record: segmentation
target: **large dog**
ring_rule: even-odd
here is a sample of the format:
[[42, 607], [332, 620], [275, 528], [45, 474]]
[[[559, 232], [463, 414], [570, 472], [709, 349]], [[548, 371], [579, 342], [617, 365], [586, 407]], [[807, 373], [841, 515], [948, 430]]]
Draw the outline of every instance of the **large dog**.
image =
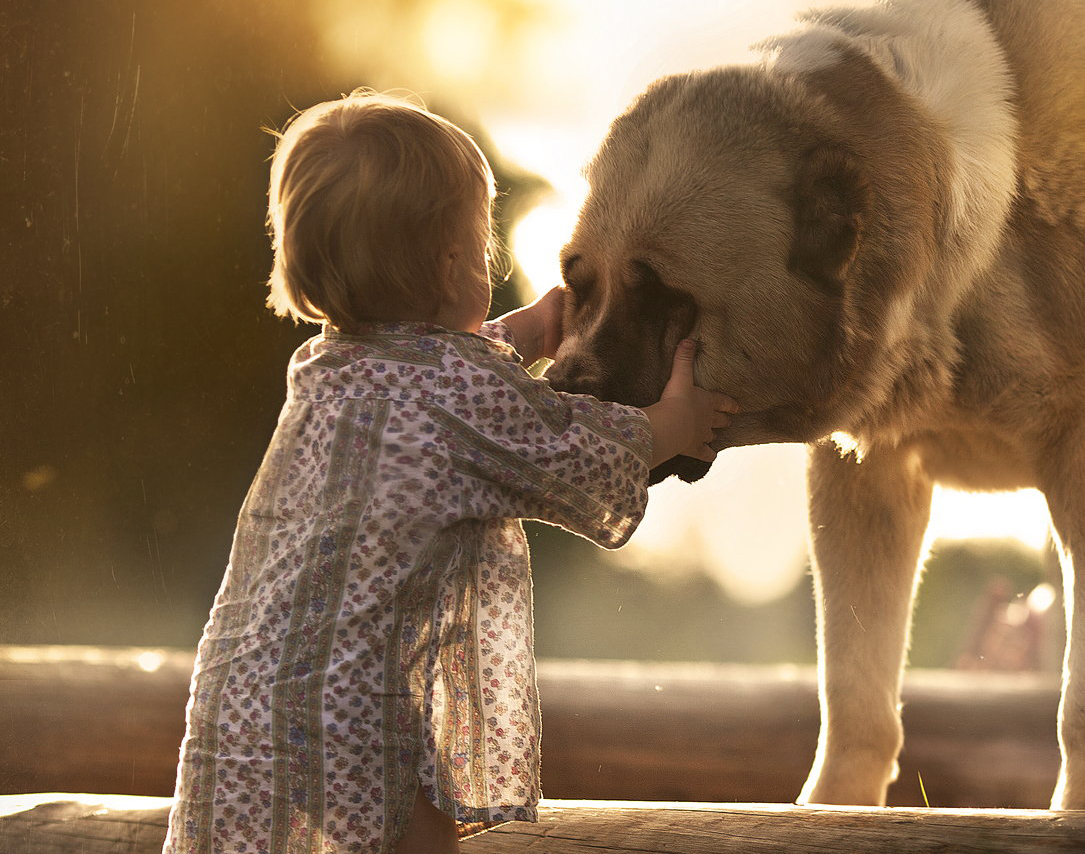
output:
[[[898, 699], [917, 572], [934, 482], [978, 491], [1039, 487], [1046, 496], [1062, 553], [1069, 623], [1059, 729], [1063, 760], [1052, 802], [1054, 808], [1085, 808], [1085, 581], [1073, 587], [1074, 563], [1085, 564], [1085, 4], [1079, 0], [890, 0], [872, 7], [811, 12], [798, 32], [766, 43], [763, 63], [673, 76], [657, 81], [617, 118], [586, 172], [590, 191], [562, 260], [566, 282], [565, 339], [549, 375], [554, 386], [644, 406], [658, 399], [677, 340], [691, 334], [702, 343], [695, 374], [701, 385], [734, 395], [744, 409], [717, 439], [718, 448], [770, 442], [810, 442], [810, 518], [818, 611], [822, 727], [814, 765], [799, 801], [883, 805], [903, 740]], [[695, 480], [708, 469], [702, 462], [680, 458], [653, 474]]]

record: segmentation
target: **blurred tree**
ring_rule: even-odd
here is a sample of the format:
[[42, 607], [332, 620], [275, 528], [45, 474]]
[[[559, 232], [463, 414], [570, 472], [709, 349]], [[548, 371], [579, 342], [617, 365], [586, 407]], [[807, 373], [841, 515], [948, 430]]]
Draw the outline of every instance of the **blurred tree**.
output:
[[[936, 544], [926, 568], [918, 594], [910, 662], [917, 667], [951, 667], [957, 664], [983, 626], [977, 624], [989, 617], [989, 595], [993, 585], [1003, 589], [1008, 600], [1024, 600], [1039, 583], [1049, 583], [1057, 590], [1061, 586], [1057, 563], [1052, 555], [1037, 554], [1012, 540], [1001, 541], [945, 542]], [[1042, 669], [1057, 669], [1061, 664], [1063, 626], [1060, 609], [1054, 606], [1048, 614], [1048, 625], [1040, 662]]]

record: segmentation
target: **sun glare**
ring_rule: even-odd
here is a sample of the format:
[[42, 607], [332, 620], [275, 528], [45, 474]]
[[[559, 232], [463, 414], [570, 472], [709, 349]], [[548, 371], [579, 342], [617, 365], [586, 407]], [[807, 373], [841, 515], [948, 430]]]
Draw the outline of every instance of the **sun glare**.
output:
[[[72, 793], [35, 793], [31, 794], [8, 795], [0, 796], [0, 818], [16, 815], [40, 807], [56, 804], [79, 804], [85, 808], [85, 815], [100, 815], [108, 811], [137, 811], [157, 809], [166, 810], [172, 805], [172, 798], [166, 797], [127, 795], [111, 795]], [[86, 850], [81, 844], [69, 850]]]
[[996, 539], [1013, 539], [1035, 550], [1044, 549], [1049, 537], [1049, 516], [1045, 498], [1034, 488], [1010, 493], [970, 493], [938, 487], [933, 497], [929, 538], [955, 540], [989, 538]]
[[[669, 575], [706, 569], [735, 600], [753, 605], [769, 602], [789, 592], [802, 576], [808, 563], [807, 517], [805, 483], [805, 448], [797, 444], [730, 449], [722, 454], [705, 480], [691, 486], [672, 479], [652, 488], [647, 514], [626, 548], [615, 556], [616, 561]], [[979, 494], [935, 487], [927, 541], [986, 539], [1012, 540], [1037, 552], [1047, 545], [1049, 525], [1047, 509], [1043, 496], [1035, 490]]]
[[438, 75], [452, 82], [475, 83], [487, 69], [489, 51], [497, 40], [497, 22], [493, 6], [469, 0], [453, 0], [434, 5], [423, 27], [422, 36], [425, 52]]
[[517, 223], [512, 235], [512, 249], [518, 265], [538, 297], [562, 281], [559, 259], [559, 252], [570, 237], [580, 202], [555, 192], [551, 198], [536, 207]]
[[138, 655], [136, 662], [138, 667], [145, 672], [155, 672], [162, 666], [165, 661], [164, 657], [160, 654], [152, 651], [147, 651]]
[[714, 577], [734, 600], [754, 605], [768, 602], [789, 592], [802, 576], [806, 563], [806, 511], [804, 467], [805, 449], [799, 445], [775, 445], [728, 450], [703, 480], [691, 486], [672, 478], [652, 488], [647, 513], [628, 545], [614, 559], [668, 575], [705, 570]]

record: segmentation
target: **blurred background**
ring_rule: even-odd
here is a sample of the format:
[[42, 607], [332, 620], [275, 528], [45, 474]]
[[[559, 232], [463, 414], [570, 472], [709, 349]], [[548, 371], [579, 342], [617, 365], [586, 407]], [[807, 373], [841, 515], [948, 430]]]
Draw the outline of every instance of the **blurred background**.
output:
[[[663, 74], [753, 59], [747, 45], [790, 27], [793, 14], [810, 3], [791, 0], [673, 0], [669, 2], [542, 0], [154, 0], [5, 0], [0, 7], [0, 480], [0, 644], [83, 644], [194, 647], [223, 572], [237, 511], [272, 431], [284, 392], [284, 366], [293, 349], [316, 330], [276, 320], [263, 306], [270, 254], [264, 223], [270, 135], [300, 109], [360, 87], [409, 90], [475, 135], [493, 163], [501, 191], [499, 223], [516, 268], [495, 293], [497, 314], [558, 283], [557, 253], [570, 233], [585, 189], [579, 173], [612, 119], [645, 84]], [[534, 558], [538, 657], [735, 662], [813, 662], [814, 631], [806, 549], [802, 447], [781, 446], [727, 451], [706, 480], [692, 487], [670, 482], [654, 488], [648, 516], [630, 546], [612, 555], [545, 525], [528, 523]], [[932, 556], [918, 603], [912, 662], [923, 665], [1052, 670], [1059, 662], [1057, 576], [1046, 540], [1046, 508], [1036, 492], [984, 497], [939, 492], [930, 537]]]

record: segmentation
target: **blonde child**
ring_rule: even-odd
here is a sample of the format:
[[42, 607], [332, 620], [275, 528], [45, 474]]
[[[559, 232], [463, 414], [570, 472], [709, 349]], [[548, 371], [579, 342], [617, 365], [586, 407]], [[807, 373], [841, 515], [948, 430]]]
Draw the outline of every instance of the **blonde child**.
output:
[[456, 126], [406, 101], [361, 92], [305, 110], [284, 132], [272, 161], [269, 214], [275, 253], [269, 304], [280, 314], [323, 324], [323, 331], [300, 347], [289, 364], [286, 401], [267, 452], [241, 510], [227, 571], [199, 646], [165, 854], [345, 854], [349, 852], [456, 852], [458, 835], [510, 820], [535, 820], [539, 788], [539, 715], [535, 684], [528, 551], [519, 519], [534, 518], [562, 526], [610, 549], [623, 545], [643, 516], [649, 467], [679, 453], [710, 459], [712, 428], [726, 426], [733, 401], [692, 386], [692, 344], [680, 346], [671, 380], [660, 402], [643, 410], [556, 392], [521, 366], [554, 353], [560, 341], [560, 289], [490, 324], [489, 253], [494, 176], [476, 144]]

